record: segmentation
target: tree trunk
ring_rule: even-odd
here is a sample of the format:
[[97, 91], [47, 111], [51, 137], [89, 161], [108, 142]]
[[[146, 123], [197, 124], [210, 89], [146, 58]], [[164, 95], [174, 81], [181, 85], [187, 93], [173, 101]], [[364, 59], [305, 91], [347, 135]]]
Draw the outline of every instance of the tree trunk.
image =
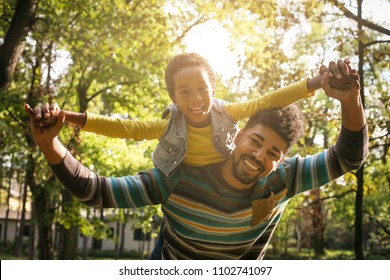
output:
[[[39, 260], [52, 260], [54, 257], [53, 241], [52, 237], [53, 237], [52, 227], [54, 216], [54, 210], [50, 206], [51, 197], [47, 190], [46, 186], [37, 186], [34, 195], [34, 201], [35, 209], [37, 217], [38, 233], [38, 242]], [[53, 178], [48, 180], [53, 181], [55, 177], [51, 177]]]
[[[83, 236], [83, 246], [82, 257], [84, 260], [88, 259], [88, 237], [84, 235]], [[88, 209], [86, 219], [89, 220], [90, 211]]]
[[26, 172], [26, 177], [23, 190], [22, 212], [21, 215], [20, 223], [18, 233], [15, 239], [15, 243], [14, 254], [15, 257], [19, 257], [21, 252], [23, 237], [25, 221], [26, 211], [26, 204], [28, 187], [27, 182], [28, 181], [27, 178], [28, 174]]
[[35, 206], [33, 202], [31, 204], [31, 214], [29, 226], [29, 250], [28, 257], [30, 260], [34, 260], [35, 256], [35, 239], [36, 225], [35, 221], [36, 217], [36, 212], [34, 208]]
[[[73, 225], [68, 229], [61, 226], [61, 233], [60, 237], [61, 247], [61, 251], [59, 252], [58, 259], [65, 260], [73, 260], [78, 258], [77, 250], [78, 240], [78, 227]], [[62, 192], [62, 206], [64, 212], [71, 211], [73, 212], [72, 208], [75, 207], [75, 202], [73, 197], [68, 191], [64, 190]]]
[[321, 198], [321, 190], [319, 189], [315, 189], [311, 191], [311, 197], [312, 195], [314, 201], [318, 201], [317, 202], [313, 204], [312, 220], [313, 232], [312, 236], [313, 246], [316, 259], [317, 258], [325, 253], [324, 248], [324, 238], [325, 226], [322, 203]]
[[286, 256], [288, 252], [288, 248], [289, 232], [289, 224], [288, 222], [286, 223], [285, 232], [284, 248], [284, 253]]
[[126, 227], [129, 219], [130, 213], [129, 209], [124, 209], [123, 212], [124, 210], [123, 216], [124, 218], [122, 226], [121, 232], [120, 249], [119, 247], [120, 255], [122, 255], [123, 254], [125, 245], [125, 241]]
[[296, 247], [298, 253], [302, 252], [301, 251], [301, 231], [299, 227], [299, 225], [296, 221], [295, 226], [295, 230], [297, 238], [297, 242]]
[[0, 49], [0, 91], [7, 89], [13, 77], [16, 65], [19, 58], [24, 49], [24, 38], [33, 25], [34, 23], [34, 15], [38, 1], [28, 0], [17, 0], [16, 8], [7, 32], [4, 38], [4, 42]]
[[119, 245], [120, 231], [120, 223], [119, 218], [116, 223], [115, 240], [116, 240], [115, 245], [115, 259], [119, 259], [120, 255]]
[[[355, 204], [355, 238], [354, 242], [355, 258], [359, 260], [364, 260], [363, 243], [363, 201], [364, 169], [363, 165], [357, 172], [357, 188]], [[364, 74], [363, 70], [364, 56], [364, 44], [362, 41], [362, 37], [363, 33], [361, 21], [358, 21], [359, 47], [358, 45], [359, 61], [359, 67], [358, 71], [360, 76], [360, 80], [361, 88], [360, 92], [363, 106], [365, 106], [364, 91]], [[361, 19], [362, 17], [362, 4], [363, 0], [358, 0], [358, 18]]]
[[8, 220], [10, 208], [11, 189], [12, 187], [13, 170], [12, 167], [12, 156], [11, 158], [11, 163], [9, 179], [9, 186], [6, 201], [7, 208], [6, 209], [4, 224], [4, 230], [3, 241], [3, 245], [6, 246], [8, 239], [7, 232], [8, 234]]

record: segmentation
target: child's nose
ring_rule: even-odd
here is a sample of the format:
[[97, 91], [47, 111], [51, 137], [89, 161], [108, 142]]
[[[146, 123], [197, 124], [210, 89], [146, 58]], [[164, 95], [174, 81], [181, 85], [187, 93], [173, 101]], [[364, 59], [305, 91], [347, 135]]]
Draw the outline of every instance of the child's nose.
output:
[[193, 96], [195, 100], [202, 100], [202, 95], [200, 93], [196, 92], [195, 92]]

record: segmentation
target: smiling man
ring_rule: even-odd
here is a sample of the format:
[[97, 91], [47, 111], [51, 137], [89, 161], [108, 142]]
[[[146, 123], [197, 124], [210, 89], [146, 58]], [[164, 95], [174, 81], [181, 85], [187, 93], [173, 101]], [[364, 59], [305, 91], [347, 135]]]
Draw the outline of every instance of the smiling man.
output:
[[329, 75], [325, 73], [322, 80], [323, 88], [328, 96], [339, 100], [341, 104], [342, 126], [336, 143], [323, 152], [303, 158], [297, 155], [289, 158], [285, 155], [303, 133], [302, 115], [295, 105], [284, 109], [262, 111], [251, 117], [244, 129], [240, 131], [235, 140], [236, 147], [228, 159], [221, 163], [198, 167], [181, 165], [180, 170], [170, 177], [166, 177], [157, 168], [142, 172], [137, 175], [117, 178], [100, 176], [86, 168], [72, 156], [60, 142], [57, 137], [64, 119], [64, 113], [60, 112], [57, 123], [45, 129], [38, 128], [34, 113], [30, 112], [32, 134], [55, 174], [65, 187], [83, 203], [93, 207], [116, 208], [133, 208], [161, 204], [165, 217], [161, 230], [163, 237], [161, 255], [161, 259], [261, 259], [265, 253], [266, 247], [290, 199], [297, 194], [323, 185], [362, 165], [368, 153], [367, 128], [358, 86], [344, 91], [331, 89], [329, 85]]

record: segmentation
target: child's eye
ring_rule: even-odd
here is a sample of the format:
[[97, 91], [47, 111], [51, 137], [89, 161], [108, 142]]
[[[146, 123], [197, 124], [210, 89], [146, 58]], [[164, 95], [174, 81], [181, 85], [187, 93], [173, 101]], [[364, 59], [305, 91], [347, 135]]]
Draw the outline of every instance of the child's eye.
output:
[[181, 90], [179, 94], [182, 95], [187, 95], [189, 93], [188, 90], [183, 90], [182, 92]]

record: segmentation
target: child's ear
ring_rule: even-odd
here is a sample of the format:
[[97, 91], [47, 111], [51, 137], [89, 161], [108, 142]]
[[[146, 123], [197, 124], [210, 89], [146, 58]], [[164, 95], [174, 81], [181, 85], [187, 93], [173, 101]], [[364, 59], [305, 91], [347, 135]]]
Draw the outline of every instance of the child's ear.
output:
[[170, 95], [170, 98], [172, 102], [176, 104], [174, 95]]

